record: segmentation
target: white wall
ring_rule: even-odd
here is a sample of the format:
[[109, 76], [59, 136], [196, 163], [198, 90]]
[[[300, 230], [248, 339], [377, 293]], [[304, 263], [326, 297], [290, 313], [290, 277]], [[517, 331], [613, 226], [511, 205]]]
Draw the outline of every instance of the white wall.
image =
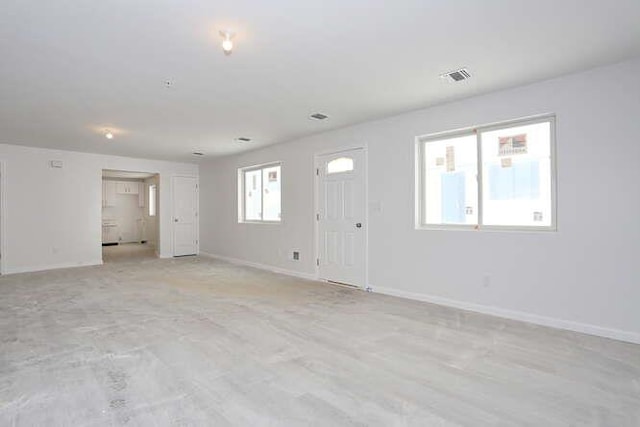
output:
[[[314, 276], [313, 193], [313, 153], [362, 144], [368, 148], [370, 203], [380, 203], [381, 213], [371, 213], [368, 224], [369, 246], [369, 283], [373, 289], [561, 327], [640, 342], [640, 228], [638, 221], [640, 210], [640, 78], [640, 59], [468, 99], [318, 135], [240, 155], [213, 160], [201, 166], [201, 251]], [[529, 116], [543, 113], [557, 114], [558, 232], [546, 233], [414, 230], [414, 136]], [[237, 224], [237, 168], [272, 161], [283, 161], [283, 223], [279, 225]], [[301, 261], [290, 261], [286, 255], [292, 247], [301, 250]]]
[[[161, 219], [160, 228], [161, 246], [160, 257], [172, 257], [171, 216], [171, 175], [176, 174], [198, 175], [198, 165], [42, 149], [0, 144], [0, 160], [4, 165], [6, 215], [4, 219], [2, 264], [3, 274], [70, 266], [100, 264], [102, 260], [101, 251], [101, 215], [102, 169], [159, 173], [161, 186], [164, 192], [160, 205]], [[49, 160], [61, 160], [64, 165], [62, 169], [50, 168]]]

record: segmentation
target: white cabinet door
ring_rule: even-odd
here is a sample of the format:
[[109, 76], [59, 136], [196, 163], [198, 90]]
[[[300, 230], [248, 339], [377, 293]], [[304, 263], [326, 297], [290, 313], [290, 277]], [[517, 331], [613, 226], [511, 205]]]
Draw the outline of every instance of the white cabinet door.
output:
[[102, 243], [117, 243], [118, 241], [118, 227], [114, 226], [103, 226], [102, 229]]
[[117, 194], [128, 194], [128, 183], [126, 182], [117, 182], [116, 184]]
[[135, 195], [139, 194], [139, 182], [118, 182], [116, 183], [117, 189], [117, 193], [120, 194], [131, 194]]

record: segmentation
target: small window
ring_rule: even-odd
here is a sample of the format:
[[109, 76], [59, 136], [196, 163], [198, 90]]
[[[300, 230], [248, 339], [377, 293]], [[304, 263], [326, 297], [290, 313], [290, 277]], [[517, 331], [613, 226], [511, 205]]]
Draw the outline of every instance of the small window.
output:
[[242, 222], [277, 222], [281, 221], [281, 164], [272, 164], [264, 166], [241, 169], [239, 171], [239, 201], [240, 211], [239, 220]]
[[512, 122], [501, 125], [489, 126], [443, 135], [418, 138], [419, 172], [418, 189], [418, 226], [433, 227], [514, 228], [531, 230], [540, 229], [555, 229], [555, 170], [553, 166], [553, 116], [538, 119]]
[[148, 210], [150, 218], [151, 217], [156, 216], [157, 202], [157, 188], [156, 184], [150, 184], [148, 190]]
[[331, 161], [327, 163], [327, 174], [332, 174], [353, 171], [354, 167], [354, 162], [352, 158], [345, 157], [341, 157]]

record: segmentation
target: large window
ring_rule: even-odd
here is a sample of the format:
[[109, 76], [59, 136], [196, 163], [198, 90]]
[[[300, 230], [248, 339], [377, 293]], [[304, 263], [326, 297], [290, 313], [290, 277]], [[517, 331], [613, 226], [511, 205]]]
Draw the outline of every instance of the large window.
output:
[[417, 226], [427, 228], [504, 228], [542, 230], [555, 229], [554, 117], [547, 116], [542, 118], [523, 120], [449, 133], [418, 138], [418, 216]]
[[281, 221], [281, 163], [272, 164], [241, 169], [239, 171], [239, 208], [240, 212], [239, 219], [242, 222], [277, 222]]

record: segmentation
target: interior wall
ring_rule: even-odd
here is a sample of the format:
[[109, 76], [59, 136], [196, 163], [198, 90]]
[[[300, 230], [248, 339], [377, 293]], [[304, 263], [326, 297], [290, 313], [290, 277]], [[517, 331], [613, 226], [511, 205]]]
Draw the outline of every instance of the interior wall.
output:
[[[201, 165], [201, 251], [312, 277], [315, 273], [313, 157], [315, 153], [361, 145], [367, 147], [369, 212], [368, 227], [369, 248], [368, 285], [378, 291], [448, 304], [633, 341], [640, 342], [639, 278], [640, 228], [637, 221], [640, 210], [639, 184], [640, 134], [640, 59], [507, 90], [496, 92], [317, 135], [247, 153], [216, 159]], [[546, 113], [557, 114], [558, 232], [432, 231], [414, 229], [415, 136], [536, 115]], [[237, 168], [274, 161], [282, 161], [283, 196], [281, 224], [239, 224], [237, 218]], [[300, 262], [290, 260], [289, 253], [294, 247], [301, 252]]]
[[[101, 223], [102, 169], [160, 173], [160, 184], [167, 195], [161, 199], [160, 207], [161, 219], [160, 226], [161, 246], [159, 252], [161, 257], [172, 257], [171, 210], [170, 180], [173, 174], [198, 175], [198, 165], [192, 164], [140, 159], [0, 144], [0, 160], [5, 163], [6, 232], [4, 237], [3, 274], [101, 263]], [[51, 168], [50, 160], [60, 160], [63, 168]]]

